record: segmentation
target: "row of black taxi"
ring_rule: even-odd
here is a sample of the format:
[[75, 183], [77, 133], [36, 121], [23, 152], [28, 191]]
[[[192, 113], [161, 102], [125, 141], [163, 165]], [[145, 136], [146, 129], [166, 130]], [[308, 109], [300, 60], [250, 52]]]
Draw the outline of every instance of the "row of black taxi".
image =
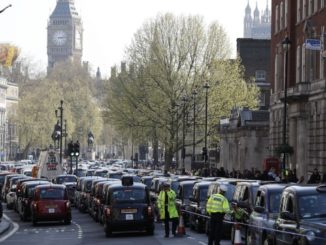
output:
[[[161, 176], [152, 178], [151, 187], [151, 194], [155, 198], [159, 191], [159, 185], [166, 181], [170, 181], [172, 189], [174, 189], [177, 195], [177, 205], [183, 216], [186, 224], [191, 228], [199, 232], [209, 232], [209, 220], [206, 211], [206, 202], [211, 195], [218, 192], [221, 185], [227, 186], [226, 196], [231, 206], [241, 209], [245, 211], [243, 216], [237, 221], [241, 223], [241, 235], [246, 244], [326, 244], [326, 186], [314, 185], [306, 185], [291, 183], [280, 183], [272, 181], [262, 181], [243, 179], [217, 178], [203, 179], [191, 176], [177, 177], [164, 177]], [[234, 214], [226, 214], [223, 229], [223, 233], [228, 238], [234, 239], [235, 230], [233, 224], [235, 220]], [[148, 182], [149, 177], [145, 177]]]
[[67, 224], [70, 224], [71, 220], [71, 210], [66, 187], [63, 185], [55, 184], [43, 178], [38, 179], [23, 175], [7, 172], [0, 175], [4, 176], [3, 180], [2, 193], [6, 194], [3, 199], [7, 204], [7, 209], [13, 209], [17, 212], [22, 221], [32, 220], [33, 226], [40, 222], [49, 221], [62, 221]]
[[130, 232], [137, 231], [143, 231], [150, 235], [154, 235], [154, 213], [149, 191], [146, 185], [140, 182], [140, 177], [133, 175], [124, 175], [120, 178], [109, 178], [94, 176], [80, 177], [77, 182], [75, 193], [75, 206], [81, 213], [88, 213], [94, 220], [96, 222], [103, 224], [105, 233], [107, 237], [111, 236], [114, 232], [121, 232], [125, 231]]

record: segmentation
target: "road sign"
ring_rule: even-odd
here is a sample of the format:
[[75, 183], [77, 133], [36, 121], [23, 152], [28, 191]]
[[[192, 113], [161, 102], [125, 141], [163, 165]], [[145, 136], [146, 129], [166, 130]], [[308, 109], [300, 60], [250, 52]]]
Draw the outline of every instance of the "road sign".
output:
[[321, 49], [321, 43], [320, 39], [306, 39], [304, 45], [306, 49], [320, 51]]

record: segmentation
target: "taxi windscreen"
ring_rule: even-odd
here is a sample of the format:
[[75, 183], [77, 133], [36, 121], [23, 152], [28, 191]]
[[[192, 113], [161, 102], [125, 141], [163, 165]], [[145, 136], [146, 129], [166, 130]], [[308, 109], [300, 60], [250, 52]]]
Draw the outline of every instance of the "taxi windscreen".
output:
[[54, 188], [45, 188], [40, 190], [40, 199], [43, 200], [63, 200], [65, 195], [65, 193], [64, 189]]
[[61, 176], [59, 177], [58, 177], [56, 181], [58, 185], [59, 184], [62, 184], [66, 182], [76, 182], [77, 180], [77, 178], [73, 176]]
[[144, 189], [117, 189], [119, 190], [115, 190], [112, 192], [111, 201], [114, 202], [118, 203], [125, 202], [133, 202], [142, 203], [146, 202], [146, 193]]

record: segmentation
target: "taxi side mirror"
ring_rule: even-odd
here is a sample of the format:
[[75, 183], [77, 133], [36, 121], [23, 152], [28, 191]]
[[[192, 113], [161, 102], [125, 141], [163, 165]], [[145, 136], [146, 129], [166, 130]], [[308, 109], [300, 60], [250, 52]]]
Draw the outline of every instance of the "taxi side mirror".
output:
[[249, 208], [249, 203], [246, 201], [239, 201], [238, 204], [239, 207], [244, 208]]
[[283, 219], [290, 220], [295, 220], [294, 214], [293, 214], [288, 211], [283, 211], [280, 213], [280, 217]]
[[265, 212], [265, 208], [260, 206], [256, 206], [255, 208], [254, 206], [254, 211], [258, 213], [264, 213]]
[[151, 196], [150, 199], [152, 203], [155, 203], [156, 202], [156, 198], [153, 196]]
[[198, 201], [192, 196], [190, 196], [189, 199], [190, 201], [194, 202]]

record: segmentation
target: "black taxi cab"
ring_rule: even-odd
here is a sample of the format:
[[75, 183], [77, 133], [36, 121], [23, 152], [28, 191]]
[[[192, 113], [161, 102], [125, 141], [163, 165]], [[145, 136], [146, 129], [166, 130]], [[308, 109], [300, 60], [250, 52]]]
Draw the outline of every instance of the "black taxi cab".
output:
[[105, 199], [104, 218], [104, 230], [107, 237], [111, 236], [113, 232], [119, 232], [124, 231], [128, 232], [139, 231], [143, 231], [150, 235], [154, 235], [154, 215], [149, 193], [147, 186], [141, 183], [134, 183], [132, 177], [128, 176], [123, 176], [120, 183], [115, 183], [109, 186]]
[[282, 193], [280, 202], [279, 215], [275, 222], [274, 229], [276, 230], [274, 238], [274, 244], [296, 244], [315, 245], [326, 244], [326, 185], [322, 185], [318, 186], [314, 185], [294, 185], [285, 188]]
[[32, 209], [32, 213], [31, 218], [34, 226], [41, 221], [64, 221], [65, 224], [71, 224], [71, 207], [66, 187], [60, 184], [46, 184], [44, 185], [39, 185], [35, 187], [32, 204], [31, 205]]

